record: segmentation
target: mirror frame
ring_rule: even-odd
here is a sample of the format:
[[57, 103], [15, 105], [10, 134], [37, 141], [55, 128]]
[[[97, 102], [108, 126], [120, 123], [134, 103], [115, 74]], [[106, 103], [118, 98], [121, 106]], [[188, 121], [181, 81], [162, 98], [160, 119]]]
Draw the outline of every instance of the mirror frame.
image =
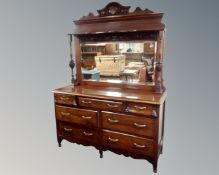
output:
[[[113, 85], [113, 86], [134, 88], [145, 89], [150, 89], [158, 93], [162, 93], [165, 89], [163, 81], [163, 69], [164, 43], [164, 35], [165, 25], [161, 21], [164, 13], [155, 13], [149, 10], [141, 10], [138, 6], [134, 12], [129, 12], [129, 10], [124, 14], [116, 11], [113, 15], [109, 11], [104, 15], [102, 11], [100, 16], [96, 16], [91, 13], [74, 22], [75, 26], [74, 33], [74, 45], [76, 68], [76, 76], [73, 85], [83, 85], [108, 86]], [[100, 82], [87, 81], [82, 79], [81, 66], [81, 50], [80, 45], [84, 42], [124, 41], [132, 41], [135, 40], [153, 40], [157, 42], [157, 49], [155, 57], [155, 80], [152, 85], [147, 83], [141, 84], [133, 84], [129, 82], [116, 83]]]

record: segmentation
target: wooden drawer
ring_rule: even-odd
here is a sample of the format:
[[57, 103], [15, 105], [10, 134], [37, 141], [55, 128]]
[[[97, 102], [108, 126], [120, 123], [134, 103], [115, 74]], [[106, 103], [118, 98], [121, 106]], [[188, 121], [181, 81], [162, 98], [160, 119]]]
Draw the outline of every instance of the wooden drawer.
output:
[[57, 104], [69, 105], [73, 106], [77, 106], [76, 99], [75, 101], [75, 96], [63, 94], [54, 94], [55, 102]]
[[128, 152], [145, 156], [149, 156], [153, 155], [153, 140], [151, 139], [147, 139], [139, 137], [137, 137], [129, 135], [125, 135], [118, 133], [107, 131], [103, 131], [102, 140], [103, 145], [108, 148], [112, 148], [120, 150], [125, 150], [123, 151]]
[[154, 119], [143, 117], [145, 116], [135, 116], [119, 114], [108, 112], [102, 112], [102, 123], [101, 121], [102, 127], [103, 129], [107, 129], [117, 131], [124, 132], [132, 134], [136, 134], [136, 135], [152, 137], [154, 136]]
[[102, 100], [87, 98], [79, 97], [79, 106], [84, 107], [86, 107], [98, 109], [105, 110], [118, 112], [122, 112], [123, 110], [123, 104], [122, 102], [110, 101]]
[[157, 113], [155, 109], [153, 109], [153, 106], [149, 104], [142, 103], [138, 103], [131, 102], [127, 103], [126, 107], [125, 112], [136, 114], [151, 116], [157, 117]]
[[68, 140], [72, 140], [77, 139], [75, 140], [80, 141], [92, 144], [98, 144], [98, 132], [96, 130], [92, 129], [88, 129], [76, 127], [71, 125], [60, 122], [59, 123], [59, 135], [60, 135]]
[[94, 127], [98, 127], [98, 123], [97, 112], [95, 111], [80, 109], [76, 108], [66, 107], [56, 105], [56, 118], [61, 121], [69, 122], [77, 124], [80, 124], [86, 126]]

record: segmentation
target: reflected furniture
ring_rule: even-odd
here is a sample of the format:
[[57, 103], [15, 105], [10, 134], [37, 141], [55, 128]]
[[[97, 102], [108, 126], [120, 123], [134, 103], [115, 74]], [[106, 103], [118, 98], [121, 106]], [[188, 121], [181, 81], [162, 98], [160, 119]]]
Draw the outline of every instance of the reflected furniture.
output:
[[119, 76], [121, 71], [122, 72], [125, 68], [125, 55], [102, 55], [98, 56], [95, 56], [95, 58], [96, 68], [100, 71], [100, 75], [105, 76]]
[[100, 71], [94, 70], [83, 70], [82, 72], [84, 80], [85, 79], [90, 79], [99, 80], [100, 78]]
[[123, 76], [127, 82], [129, 79], [129, 81], [132, 80], [132, 82], [134, 78], [139, 72], [139, 70], [135, 69], [126, 69], [120, 73], [121, 80], [122, 78], [123, 80]]
[[[86, 146], [92, 146], [99, 150], [100, 157], [103, 158], [103, 151], [110, 151], [120, 155], [128, 156], [137, 159], [143, 159], [149, 161], [153, 166], [154, 172], [157, 172], [158, 159], [163, 149], [164, 134], [165, 104], [167, 93], [164, 85], [163, 74], [164, 38], [164, 31], [165, 27], [162, 21], [163, 13], [156, 13], [147, 9], [143, 10], [138, 7], [132, 12], [129, 11], [130, 7], [122, 5], [113, 1], [104, 8], [98, 11], [98, 16], [91, 13], [74, 22], [75, 26], [74, 33], [69, 35], [70, 39], [70, 47], [74, 51], [70, 53], [70, 67], [72, 71], [72, 83], [67, 86], [53, 90], [54, 96], [57, 133], [57, 139], [60, 147], [63, 139], [70, 142]], [[99, 67], [98, 62], [105, 62], [103, 55], [119, 52], [116, 56], [111, 55], [110, 62], [113, 64], [119, 64], [120, 60], [124, 60], [117, 43], [109, 46], [109, 43], [122, 42], [135, 42], [144, 43], [153, 42], [155, 47], [152, 51], [154, 55], [154, 60], [151, 66], [153, 67], [153, 79], [149, 82], [143, 77], [141, 82], [109, 79], [87, 79], [84, 73], [83, 60], [83, 52], [89, 49], [88, 45], [95, 46], [101, 45], [103, 50], [101, 51], [96, 48], [95, 52], [101, 52], [101, 56], [96, 56], [97, 60], [95, 61], [94, 70], [100, 71], [100, 76], [103, 71], [108, 71], [119, 73], [120, 70], [115, 70], [106, 66], [103, 70]], [[105, 48], [107, 42], [107, 54], [104, 50]], [[74, 40], [74, 47], [71, 45]]]

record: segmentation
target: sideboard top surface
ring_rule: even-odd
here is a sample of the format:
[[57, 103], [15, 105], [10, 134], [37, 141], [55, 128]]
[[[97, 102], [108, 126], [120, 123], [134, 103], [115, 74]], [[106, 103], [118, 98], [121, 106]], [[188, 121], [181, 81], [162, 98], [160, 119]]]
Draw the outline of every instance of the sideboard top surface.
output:
[[166, 90], [162, 93], [155, 93], [147, 92], [137, 89], [127, 89], [116, 87], [93, 87], [88, 85], [84, 85], [76, 86], [70, 85], [68, 86], [57, 89], [56, 89], [52, 92], [57, 93], [65, 94], [82, 96], [87, 97], [105, 99], [128, 101], [145, 103], [156, 104], [161, 104], [165, 101], [167, 94]]

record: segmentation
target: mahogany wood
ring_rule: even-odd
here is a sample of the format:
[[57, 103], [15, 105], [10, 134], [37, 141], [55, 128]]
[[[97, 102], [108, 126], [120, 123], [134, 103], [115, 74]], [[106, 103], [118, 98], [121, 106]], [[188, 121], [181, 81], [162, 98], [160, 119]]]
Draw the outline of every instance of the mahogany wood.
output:
[[98, 139], [99, 139], [97, 130], [93, 129], [84, 128], [80, 127], [74, 126], [73, 125], [60, 122], [59, 123], [59, 138], [60, 136], [68, 140], [76, 140], [80, 142], [80, 141], [85, 142], [88, 144], [93, 145], [97, 145], [99, 141]]
[[151, 104], [163, 104], [166, 98], [167, 94], [165, 90], [162, 94], [158, 93], [154, 93], [149, 91], [145, 91], [137, 89], [124, 88], [111, 86], [105, 87], [107, 86], [88, 86], [84, 85], [76, 86], [70, 85], [68, 86], [56, 89], [53, 92], [56, 94], [62, 95], [63, 93], [66, 95], [70, 95], [75, 97], [75, 95], [80, 95], [78, 96], [85, 97], [94, 98], [107, 100], [112, 99], [110, 100], [122, 101], [133, 102]]
[[57, 110], [56, 116], [57, 120], [66, 122], [70, 122], [71, 123], [83, 125], [89, 127], [97, 128], [98, 126], [98, 118], [97, 113], [96, 111], [92, 111], [83, 109], [73, 108], [56, 105], [56, 112]]
[[101, 123], [101, 127], [104, 129], [127, 133], [145, 137], [149, 137], [153, 138], [154, 136], [154, 131], [153, 133], [154, 125], [154, 119], [146, 117], [130, 115], [127, 115], [109, 112], [102, 112], [101, 117], [102, 121]]
[[72, 105], [76, 106], [77, 102], [76, 104], [76, 98], [75, 100], [74, 96], [65, 94], [55, 94], [54, 99], [55, 99], [55, 103], [57, 104]]
[[79, 107], [85, 107], [89, 108], [100, 109], [104, 110], [106, 109], [110, 111], [121, 112], [123, 111], [123, 103], [119, 101], [111, 101], [101, 100], [89, 98], [85, 98], [79, 97], [78, 101], [79, 103]]
[[[57, 140], [60, 147], [63, 139], [67, 140], [70, 142], [87, 146], [92, 146], [99, 150], [100, 158], [103, 158], [103, 151], [110, 151], [137, 159], [144, 159], [150, 162], [153, 166], [154, 172], [157, 172], [158, 159], [163, 150], [165, 110], [165, 104], [167, 93], [164, 84], [163, 73], [164, 43], [164, 32], [165, 26], [162, 22], [163, 13], [156, 13], [148, 9], [143, 10], [138, 7], [132, 12], [129, 11], [130, 7], [115, 2], [111, 2], [104, 9], [98, 10], [99, 17], [91, 13], [74, 22], [75, 26], [74, 32], [75, 68], [76, 75], [73, 84], [53, 91], [54, 95], [57, 135]], [[81, 46], [84, 42], [105, 41], [135, 41], [150, 40], [157, 41], [157, 46], [155, 62], [155, 70], [154, 81], [151, 83], [139, 83], [139, 84], [119, 82], [89, 81], [82, 79], [81, 66]]]
[[140, 137], [132, 136], [133, 135], [122, 134], [105, 130], [104, 130], [102, 134], [102, 140], [103, 144], [105, 147], [114, 148], [124, 149], [125, 151], [130, 153], [131, 154], [135, 154], [145, 156], [153, 156], [153, 139], [148, 139]]
[[81, 53], [80, 42], [78, 37], [74, 37], [75, 54], [76, 60], [76, 79], [74, 84], [77, 85], [79, 85], [80, 84], [82, 80], [81, 65]]
[[[93, 146], [100, 150], [100, 157], [102, 157], [102, 151], [108, 150], [138, 159], [145, 159], [152, 163], [155, 173], [157, 168], [157, 163], [159, 155], [162, 151], [163, 144], [164, 122], [163, 124], [164, 116], [164, 104], [166, 96], [166, 93], [160, 94], [144, 93], [136, 89], [126, 89], [110, 87], [104, 87], [86, 86], [80, 85], [82, 86], [68, 86], [54, 90], [54, 97], [69, 97], [69, 99], [75, 99], [77, 104], [66, 102], [61, 104], [56, 102], [57, 137], [59, 145], [61, 145], [61, 141], [65, 139], [71, 142], [88, 146]], [[112, 142], [116, 142], [116, 139], [123, 140], [118, 143], [110, 143]], [[135, 93], [135, 99], [131, 96]], [[90, 141], [91, 137], [95, 140]]]

